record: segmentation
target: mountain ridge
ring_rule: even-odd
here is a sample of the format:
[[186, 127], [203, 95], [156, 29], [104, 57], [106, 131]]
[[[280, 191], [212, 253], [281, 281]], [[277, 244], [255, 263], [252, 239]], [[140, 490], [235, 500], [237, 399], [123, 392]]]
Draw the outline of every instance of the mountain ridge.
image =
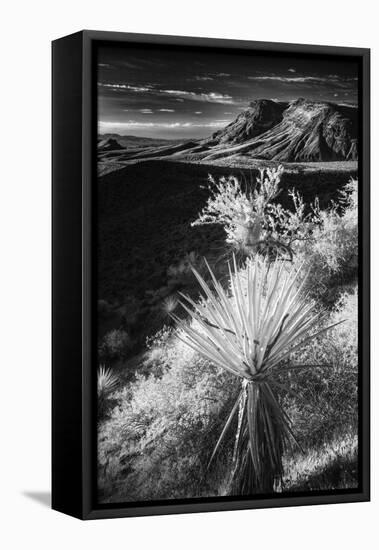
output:
[[[275, 160], [285, 162], [350, 160], [357, 160], [357, 110], [353, 107], [340, 106], [329, 102], [312, 101], [300, 98], [286, 104], [276, 102], [272, 100], [256, 100], [233, 121], [224, 128], [215, 133], [210, 140], [203, 140], [203, 144], [214, 146], [214, 153], [209, 155], [209, 160], [222, 156], [240, 153], [249, 154], [258, 159]], [[225, 150], [225, 143], [230, 150]]]
[[132, 162], [162, 158], [192, 162], [209, 162], [228, 159], [232, 162], [255, 160], [265, 160], [290, 163], [306, 162], [356, 161], [358, 157], [358, 116], [357, 108], [330, 102], [310, 100], [299, 98], [289, 102], [279, 102], [269, 99], [256, 99], [232, 121], [223, 128], [215, 132], [209, 137], [187, 142], [164, 144], [129, 151], [119, 149], [116, 145], [113, 158], [117, 157], [120, 162]]

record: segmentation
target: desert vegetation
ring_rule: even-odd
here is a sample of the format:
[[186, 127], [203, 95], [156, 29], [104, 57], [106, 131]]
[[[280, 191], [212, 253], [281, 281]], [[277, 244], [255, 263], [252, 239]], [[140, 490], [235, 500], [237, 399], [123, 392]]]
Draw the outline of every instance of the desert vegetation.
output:
[[[217, 169], [201, 190], [184, 178], [178, 200], [164, 202], [165, 214], [157, 224], [157, 212], [162, 213], [158, 195], [153, 206], [148, 206], [148, 190], [141, 189], [147, 200], [135, 197], [139, 207], [126, 213], [135, 241], [121, 237], [120, 247], [115, 239], [122, 234], [124, 215], [114, 201], [119, 173], [108, 174], [116, 186], [99, 186], [103, 201], [100, 208], [100, 265], [113, 266], [110, 273], [100, 269], [98, 400], [98, 491], [101, 502], [112, 502], [250, 494], [352, 488], [358, 484], [357, 413], [357, 306], [358, 240], [357, 181], [341, 174], [325, 186], [321, 175], [314, 186], [314, 175], [288, 175], [280, 166], [249, 173], [224, 175]], [[116, 205], [109, 220], [104, 213], [109, 204]], [[143, 167], [134, 167], [127, 173], [148, 169], [149, 162]], [[124, 182], [118, 193], [126, 193], [128, 184]], [[135, 271], [128, 272], [128, 261]]]

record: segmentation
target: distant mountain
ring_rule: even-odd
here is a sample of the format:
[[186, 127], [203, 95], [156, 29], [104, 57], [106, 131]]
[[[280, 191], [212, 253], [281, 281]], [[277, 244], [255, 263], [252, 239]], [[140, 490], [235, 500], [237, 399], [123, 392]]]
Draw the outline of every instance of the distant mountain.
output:
[[98, 140], [98, 150], [104, 152], [109, 151], [113, 151], [123, 149], [122, 145], [114, 138], [113, 137], [109, 137], [107, 138]]
[[248, 109], [239, 115], [237, 119], [220, 131], [215, 133], [206, 143], [214, 149], [208, 156], [209, 160], [222, 156], [235, 154], [253, 156], [253, 158], [290, 162], [349, 160], [357, 160], [357, 109], [353, 107], [340, 106], [336, 104], [299, 99], [288, 104], [278, 103], [268, 100], [258, 100], [252, 103]]
[[114, 144], [116, 148], [137, 148], [151, 146], [156, 146], [167, 145], [180, 142], [177, 140], [172, 140], [157, 138], [140, 137], [131, 135], [122, 135], [115, 133], [107, 133], [98, 135], [98, 148], [104, 149], [99, 145], [103, 142], [107, 141], [112, 140], [112, 144]]
[[[133, 138], [141, 140], [138, 147], [132, 146], [117, 150], [116, 143], [114, 152], [108, 154], [104, 148], [102, 160], [107, 161], [108, 155], [112, 155], [112, 162], [123, 164], [144, 160], [163, 159], [202, 163], [216, 163], [221, 160], [223, 164], [248, 166], [254, 161], [303, 162], [357, 161], [358, 155], [358, 120], [356, 108], [327, 102], [313, 101], [301, 98], [287, 103], [264, 99], [255, 100], [228, 125], [207, 138], [186, 142], [159, 140], [148, 140], [148, 138]], [[121, 137], [112, 135], [108, 139], [115, 139], [118, 146], [121, 142]]]

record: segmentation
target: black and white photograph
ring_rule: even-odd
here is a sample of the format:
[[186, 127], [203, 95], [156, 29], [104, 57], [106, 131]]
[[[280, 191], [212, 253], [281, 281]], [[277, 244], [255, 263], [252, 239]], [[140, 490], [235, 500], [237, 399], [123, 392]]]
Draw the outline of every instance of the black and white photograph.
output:
[[379, 453], [374, 452], [379, 415], [374, 372], [379, 349], [374, 336], [379, 323], [379, 286], [374, 284], [379, 263], [375, 249], [379, 226], [379, 167], [370, 157], [379, 145], [375, 99], [379, 96], [379, 33], [373, 1], [363, 0], [352, 5], [320, 0], [310, 6], [299, 0], [260, 2], [149, 1], [144, 2], [67, 0], [63, 3], [21, 0], [2, 4], [2, 193], [1, 197], [2, 251], [2, 490], [0, 547], [9, 550], [119, 549], [126, 546], [140, 550], [223, 550], [270, 547], [285, 550], [370, 549], [377, 534]]
[[358, 317], [359, 286], [360, 106], [360, 74], [357, 59], [346, 57], [293, 55], [277, 53], [98, 43], [96, 61], [97, 110], [96, 169], [96, 355], [97, 399], [96, 488], [98, 505], [214, 499], [344, 493], [360, 489]]

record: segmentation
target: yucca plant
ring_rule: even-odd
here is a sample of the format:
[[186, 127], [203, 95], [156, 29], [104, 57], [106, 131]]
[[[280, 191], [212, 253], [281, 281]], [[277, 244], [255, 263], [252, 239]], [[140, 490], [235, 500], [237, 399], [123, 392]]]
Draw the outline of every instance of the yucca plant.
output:
[[171, 295], [171, 296], [166, 297], [162, 304], [161, 309], [161, 315], [164, 319], [168, 317], [169, 319], [171, 315], [175, 310], [178, 304], [178, 301], [176, 296], [175, 295]]
[[103, 365], [101, 365], [98, 370], [97, 375], [97, 411], [99, 420], [103, 418], [106, 413], [109, 403], [108, 398], [110, 393], [117, 387], [119, 380], [117, 376], [113, 372], [111, 368], [107, 368]]
[[101, 365], [98, 371], [97, 378], [97, 390], [98, 400], [104, 400], [108, 394], [115, 389], [118, 383], [118, 376], [114, 375], [111, 369], [107, 368], [103, 365]]
[[272, 262], [257, 256], [249, 260], [244, 270], [239, 271], [233, 255], [234, 270], [229, 265], [230, 291], [225, 290], [207, 264], [212, 282], [210, 286], [194, 268], [194, 273], [205, 296], [198, 303], [183, 294], [181, 304], [190, 317], [190, 323], [174, 316], [179, 328], [178, 337], [193, 349], [213, 363], [241, 378], [241, 390], [222, 431], [210, 459], [211, 463], [230, 426], [236, 424], [236, 429], [231, 476], [231, 491], [240, 494], [269, 493], [279, 486], [282, 475], [282, 456], [286, 444], [296, 441], [290, 420], [277, 399], [276, 390], [279, 385], [274, 378], [278, 369], [289, 369], [304, 368], [304, 365], [291, 364], [289, 360], [295, 351], [330, 328], [321, 328], [327, 315], [316, 311], [315, 306], [303, 292], [305, 280], [299, 281], [301, 269], [296, 270], [277, 260]]

